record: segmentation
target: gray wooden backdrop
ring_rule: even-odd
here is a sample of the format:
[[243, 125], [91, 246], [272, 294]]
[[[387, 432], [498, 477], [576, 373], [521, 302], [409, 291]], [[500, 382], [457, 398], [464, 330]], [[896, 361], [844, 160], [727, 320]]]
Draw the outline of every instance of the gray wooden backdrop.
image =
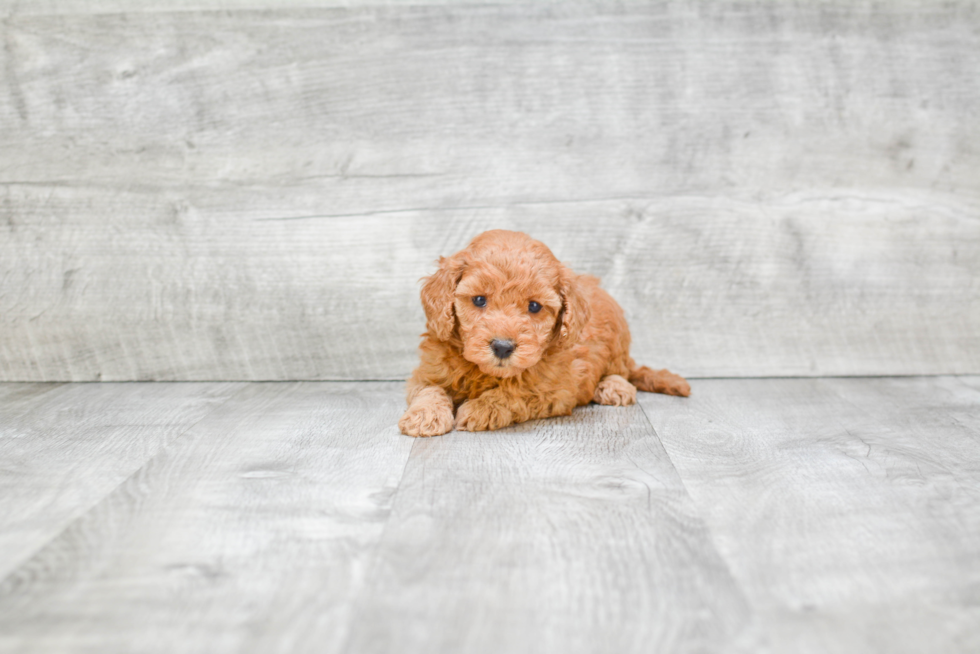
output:
[[980, 373], [980, 3], [967, 1], [450, 3], [142, 2], [135, 0], [1, 0], [0, 25], [0, 380], [150, 380], [398, 379], [410, 373], [423, 320], [417, 283], [439, 255], [453, 252], [487, 227], [515, 228], [541, 238], [574, 269], [599, 275], [630, 316], [638, 361], [696, 376]]

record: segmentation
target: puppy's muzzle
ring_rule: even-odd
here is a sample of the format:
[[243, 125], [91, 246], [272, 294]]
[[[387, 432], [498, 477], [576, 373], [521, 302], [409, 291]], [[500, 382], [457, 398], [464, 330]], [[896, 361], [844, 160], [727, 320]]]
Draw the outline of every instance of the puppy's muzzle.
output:
[[490, 343], [490, 347], [496, 357], [500, 359], [505, 359], [511, 356], [517, 347], [512, 340], [495, 339]]

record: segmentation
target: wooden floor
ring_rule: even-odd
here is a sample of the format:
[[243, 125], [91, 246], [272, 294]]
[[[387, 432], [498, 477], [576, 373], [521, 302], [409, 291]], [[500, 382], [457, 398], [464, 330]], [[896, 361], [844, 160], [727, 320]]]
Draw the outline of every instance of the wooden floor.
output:
[[529, 652], [945, 652], [980, 652], [980, 377], [956, 377], [697, 380], [690, 400], [642, 394], [640, 407], [583, 407], [568, 418], [534, 422], [497, 432], [415, 440], [399, 435], [395, 424], [403, 408], [401, 384], [376, 382], [0, 384], [0, 652], [259, 652]]

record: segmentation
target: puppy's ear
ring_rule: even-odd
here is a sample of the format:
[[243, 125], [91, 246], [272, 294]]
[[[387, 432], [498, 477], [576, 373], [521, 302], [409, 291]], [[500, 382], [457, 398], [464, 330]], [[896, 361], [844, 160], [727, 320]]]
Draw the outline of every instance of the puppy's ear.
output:
[[563, 267], [559, 277], [559, 291], [562, 301], [562, 308], [558, 320], [558, 334], [559, 342], [565, 345], [577, 342], [582, 330], [590, 317], [590, 309], [586, 298], [579, 283], [577, 275], [567, 268]]
[[454, 296], [456, 287], [462, 275], [465, 264], [462, 260], [453, 257], [449, 258], [439, 257], [440, 268], [436, 273], [426, 278], [421, 291], [421, 298], [427, 321], [427, 331], [440, 341], [447, 341], [452, 333], [455, 325], [454, 304]]

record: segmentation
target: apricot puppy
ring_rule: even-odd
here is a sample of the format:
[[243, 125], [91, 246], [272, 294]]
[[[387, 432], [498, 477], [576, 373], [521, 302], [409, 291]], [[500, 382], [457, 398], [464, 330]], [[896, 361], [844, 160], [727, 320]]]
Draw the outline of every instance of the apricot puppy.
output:
[[402, 433], [413, 436], [437, 436], [456, 429], [472, 431], [492, 430], [532, 419], [571, 414], [574, 407], [590, 403], [623, 406], [635, 403], [636, 389], [688, 397], [691, 388], [685, 379], [668, 371], [637, 366], [629, 356], [630, 336], [622, 309], [598, 284], [596, 277], [577, 275], [559, 262], [545, 245], [520, 232], [493, 230], [479, 235], [461, 252], [440, 260], [439, 271], [427, 278], [420, 293], [428, 324], [420, 346], [421, 362], [407, 384], [408, 409], [399, 422]]

